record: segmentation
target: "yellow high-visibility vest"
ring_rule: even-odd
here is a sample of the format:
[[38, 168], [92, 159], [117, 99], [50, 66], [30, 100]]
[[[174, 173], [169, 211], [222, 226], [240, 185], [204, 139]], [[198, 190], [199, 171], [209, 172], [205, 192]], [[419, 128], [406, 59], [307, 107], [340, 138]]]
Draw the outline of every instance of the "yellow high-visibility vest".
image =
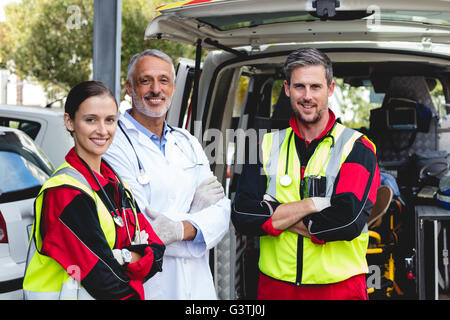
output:
[[[23, 286], [24, 298], [32, 300], [75, 300], [94, 299], [76, 280], [77, 266], [70, 266], [67, 271], [56, 261], [52, 258], [40, 253], [42, 248], [42, 238], [40, 232], [40, 227], [42, 208], [45, 190], [52, 188], [63, 186], [68, 186], [79, 190], [93, 199], [96, 204], [99, 221], [107, 241], [110, 248], [113, 249], [116, 241], [116, 227], [111, 214], [95, 191], [93, 191], [84, 176], [66, 162], [57, 169], [50, 179], [47, 180], [42, 187], [34, 203], [35, 219], [28, 249], [27, 262]], [[137, 219], [135, 209], [132, 209], [135, 215], [135, 219]], [[128, 282], [125, 278], [120, 280]], [[75, 275], [74, 279], [69, 274]], [[128, 186], [124, 187], [129, 190]]]
[[[278, 236], [260, 236], [260, 252], [259, 267], [262, 273], [272, 278], [298, 285], [303, 284], [326, 284], [339, 282], [358, 274], [367, 273], [366, 251], [369, 237], [366, 226], [359, 236], [350, 241], [331, 241], [324, 244], [315, 244], [308, 238], [286, 230]], [[333, 129], [319, 144], [306, 166], [304, 174], [304, 190], [301, 190], [301, 165], [297, 153], [294, 141], [288, 143], [292, 136], [292, 128], [266, 134], [263, 139], [262, 146], [263, 166], [267, 179], [266, 193], [277, 199], [281, 203], [288, 203], [298, 201], [309, 197], [311, 176], [326, 177], [326, 197], [331, 197], [335, 180], [341, 166], [351, 151], [356, 140], [363, 135], [359, 132], [336, 123]], [[288, 166], [287, 170], [290, 174], [292, 181], [289, 186], [283, 186], [279, 179], [285, 175], [287, 155], [289, 155]]]

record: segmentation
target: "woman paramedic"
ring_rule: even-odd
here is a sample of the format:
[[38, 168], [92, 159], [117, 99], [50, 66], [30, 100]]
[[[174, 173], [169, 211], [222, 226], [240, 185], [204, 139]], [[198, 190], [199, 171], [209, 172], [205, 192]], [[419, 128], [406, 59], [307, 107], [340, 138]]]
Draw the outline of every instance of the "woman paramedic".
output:
[[27, 265], [23, 286], [25, 299], [144, 299], [143, 283], [161, 269], [165, 247], [137, 206], [129, 189], [102, 157], [112, 142], [116, 129], [117, 102], [111, 92], [102, 82], [89, 81], [78, 84], [70, 91], [65, 104], [64, 123], [74, 140], [74, 146], [65, 157], [66, 161], [43, 186], [35, 202], [35, 218], [27, 261]]

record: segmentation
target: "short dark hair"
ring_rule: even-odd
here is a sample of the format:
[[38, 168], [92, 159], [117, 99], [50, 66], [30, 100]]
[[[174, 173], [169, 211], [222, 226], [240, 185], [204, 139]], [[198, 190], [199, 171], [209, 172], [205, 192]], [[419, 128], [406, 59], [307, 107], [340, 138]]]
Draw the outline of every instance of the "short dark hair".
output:
[[114, 101], [117, 107], [118, 105], [114, 95], [108, 87], [103, 83], [99, 81], [85, 81], [78, 84], [71, 89], [67, 97], [65, 104], [65, 111], [71, 119], [74, 119], [75, 114], [78, 110], [81, 104], [87, 99], [94, 96], [99, 96], [103, 95], [110, 96]]
[[299, 67], [315, 65], [323, 65], [325, 68], [325, 74], [327, 81], [328, 86], [332, 84], [333, 79], [333, 75], [332, 64], [330, 58], [324, 53], [314, 48], [301, 48], [294, 51], [289, 54], [284, 65], [284, 70], [287, 83], [290, 84], [291, 76], [293, 69]]

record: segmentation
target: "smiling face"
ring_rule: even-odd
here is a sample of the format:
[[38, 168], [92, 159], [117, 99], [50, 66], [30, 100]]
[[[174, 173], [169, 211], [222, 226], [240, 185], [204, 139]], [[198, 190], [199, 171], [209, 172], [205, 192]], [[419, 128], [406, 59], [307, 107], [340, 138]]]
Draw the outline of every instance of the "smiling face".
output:
[[328, 86], [325, 74], [325, 67], [321, 65], [311, 65], [307, 66], [301, 66], [294, 69], [291, 74], [290, 85], [285, 80], [285, 92], [288, 97], [290, 97], [291, 105], [298, 120], [305, 125], [310, 126], [316, 124], [321, 124], [325, 118], [328, 120], [328, 118], [323, 116], [328, 115], [328, 99], [333, 93], [335, 84], [334, 81]]
[[91, 96], [83, 101], [74, 115], [72, 120], [67, 112], [64, 117], [66, 128], [71, 131], [74, 139], [76, 152], [93, 170], [98, 171], [100, 164], [101, 156], [105, 153], [112, 142], [116, 130], [117, 122], [117, 106], [113, 98], [107, 95]]
[[167, 61], [161, 58], [153, 56], [141, 56], [136, 62], [132, 73], [131, 80], [127, 82], [127, 92], [132, 98], [133, 107], [140, 113], [146, 116], [154, 118], [159, 118], [164, 117], [170, 106], [171, 100], [175, 89], [174, 82], [174, 77], [172, 65]]

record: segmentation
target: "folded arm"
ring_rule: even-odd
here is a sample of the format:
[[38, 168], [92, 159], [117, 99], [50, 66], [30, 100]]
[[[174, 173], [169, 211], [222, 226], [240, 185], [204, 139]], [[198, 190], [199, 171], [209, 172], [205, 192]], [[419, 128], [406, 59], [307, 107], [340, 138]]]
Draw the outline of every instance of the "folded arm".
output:
[[290, 203], [280, 204], [274, 199], [264, 200], [267, 184], [267, 177], [262, 173], [260, 164], [245, 165], [237, 186], [236, 196], [232, 208], [232, 221], [238, 231], [247, 235], [278, 235], [285, 230], [291, 231], [311, 238], [320, 242], [325, 241], [350, 240], [358, 236], [364, 227], [376, 197], [376, 190], [379, 185], [379, 171], [373, 146], [366, 138], [361, 138], [356, 142], [354, 147], [344, 163], [335, 181], [332, 198], [310, 198]]
[[300, 234], [304, 236], [309, 236], [308, 231], [301, 219], [313, 213], [318, 211], [313, 200], [307, 199], [295, 202], [282, 204], [269, 196], [265, 195], [267, 183], [267, 179], [265, 175], [261, 174], [261, 165], [257, 164], [249, 164], [244, 166], [243, 171], [238, 183], [234, 202], [232, 208], [232, 221], [237, 230], [243, 234], [260, 236], [263, 235], [279, 235], [282, 231], [287, 230]]
[[310, 234], [319, 239], [325, 241], [351, 240], [360, 235], [366, 224], [372, 207], [376, 198], [376, 191], [380, 183], [380, 177], [374, 147], [366, 138], [362, 137], [356, 141], [352, 150], [342, 165], [335, 181], [331, 198], [331, 206], [320, 211], [307, 216], [302, 219], [304, 225], [308, 227]]
[[101, 228], [98, 219], [97, 211], [94, 201], [77, 190], [68, 188], [56, 188], [47, 192], [42, 213], [43, 220], [41, 231], [43, 239], [42, 253], [54, 259], [66, 270], [76, 265], [80, 272], [79, 280], [92, 297], [99, 299], [128, 299], [139, 298], [143, 280], [134, 280], [127, 274], [125, 269], [117, 262]]

